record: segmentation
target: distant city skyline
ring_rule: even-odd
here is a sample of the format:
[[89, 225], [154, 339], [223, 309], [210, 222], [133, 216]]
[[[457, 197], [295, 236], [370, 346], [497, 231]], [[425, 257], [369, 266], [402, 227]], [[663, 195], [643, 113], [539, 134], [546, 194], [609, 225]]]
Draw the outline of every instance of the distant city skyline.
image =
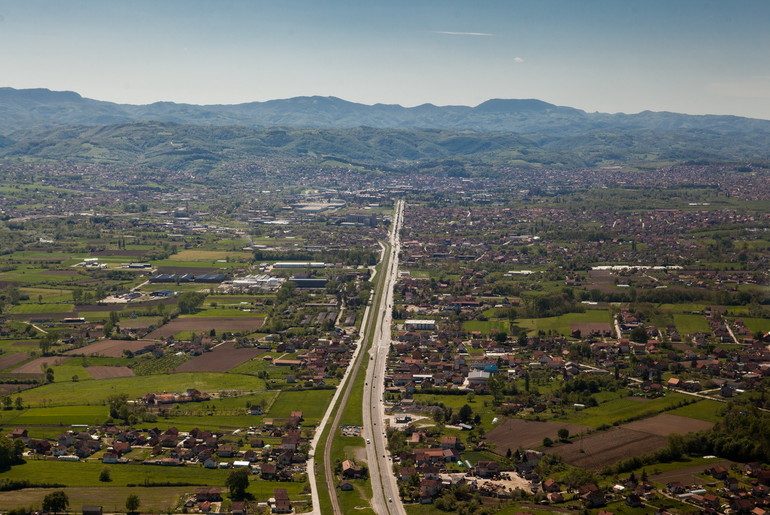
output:
[[0, 0], [0, 86], [75, 91], [86, 97], [120, 103], [145, 104], [161, 101], [198, 104], [229, 104], [316, 95], [331, 96], [366, 104], [398, 104], [409, 107], [425, 103], [473, 106], [492, 98], [532, 98], [594, 112], [671, 111], [692, 114], [725, 114], [770, 119], [770, 0], [492, 0], [477, 2], [454, 0], [364, 2], [349, 0], [199, 1]]

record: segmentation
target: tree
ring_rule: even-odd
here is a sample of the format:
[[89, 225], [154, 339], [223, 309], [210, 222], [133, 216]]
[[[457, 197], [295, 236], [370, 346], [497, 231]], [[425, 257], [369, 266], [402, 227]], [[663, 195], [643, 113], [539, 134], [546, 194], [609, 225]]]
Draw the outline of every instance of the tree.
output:
[[4, 436], [0, 436], [0, 470], [6, 470], [12, 466], [23, 462], [22, 458], [24, 447], [24, 442], [20, 439], [12, 440]]
[[140, 506], [140, 500], [137, 494], [130, 494], [127, 498], [125, 504], [126, 509], [130, 513], [136, 513]]
[[459, 418], [461, 422], [466, 423], [470, 421], [472, 414], [472, 408], [468, 404], [464, 404], [460, 409], [458, 415], [459, 413]]
[[633, 329], [630, 334], [630, 339], [635, 342], [642, 343], [646, 343], [648, 339], [648, 335], [644, 327], [638, 326]]
[[244, 497], [249, 484], [249, 471], [245, 468], [238, 468], [230, 471], [225, 481], [225, 485], [230, 491], [230, 496], [235, 499], [240, 499]]
[[569, 436], [569, 430], [566, 428], [560, 428], [557, 433], [558, 437], [562, 440], [567, 440]]
[[51, 383], [54, 382], [54, 371], [53, 369], [49, 367], [46, 371], [46, 381], [47, 383]]
[[199, 306], [203, 304], [206, 294], [197, 292], [187, 292], [180, 295], [178, 302], [179, 313], [186, 314], [194, 313]]
[[549, 447], [553, 445], [553, 441], [548, 437], [545, 437], [543, 440], [543, 444], [545, 447]]
[[[127, 416], [129, 411], [127, 407], [128, 395], [126, 394], [115, 394], [108, 396], [107, 400], [109, 407], [109, 414], [111, 418], [116, 419], [126, 419], [123, 415]], [[125, 411], [121, 409], [125, 407]]]
[[43, 511], [53, 512], [55, 513], [66, 510], [69, 505], [69, 500], [67, 495], [63, 490], [58, 490], [46, 495], [43, 500], [42, 507]]
[[17, 410], [22, 410], [23, 408], [23, 402], [21, 398], [22, 397], [16, 397], [15, 400], [15, 406]]
[[111, 482], [111, 473], [110, 468], [105, 466], [102, 469], [99, 476], [99, 481], [102, 482]]
[[493, 397], [493, 401], [495, 405], [499, 405], [503, 398], [504, 390], [506, 386], [506, 379], [499, 375], [495, 375], [490, 377], [487, 381], [487, 388]]

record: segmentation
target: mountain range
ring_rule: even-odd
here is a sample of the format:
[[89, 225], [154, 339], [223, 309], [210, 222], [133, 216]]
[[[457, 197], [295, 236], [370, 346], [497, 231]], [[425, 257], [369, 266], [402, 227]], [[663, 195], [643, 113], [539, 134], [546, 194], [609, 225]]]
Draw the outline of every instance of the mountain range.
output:
[[408, 128], [529, 133], [573, 134], [595, 130], [688, 129], [746, 132], [770, 130], [770, 121], [732, 116], [708, 115], [687, 115], [668, 112], [645, 111], [637, 114], [588, 113], [575, 108], [558, 106], [536, 99], [491, 99], [474, 107], [425, 104], [414, 107], [381, 104], [367, 105], [350, 102], [334, 97], [303, 97], [228, 105], [198, 105], [161, 102], [145, 105], [119, 104], [85, 98], [74, 92], [58, 92], [45, 89], [26, 89], [0, 88], [0, 134], [7, 135], [20, 129], [75, 125], [104, 125], [142, 121], [163, 121], [184, 124], [221, 126], [316, 128], [349, 128], [365, 126], [376, 128]]
[[48, 159], [75, 159], [178, 168], [211, 168], [223, 161], [253, 156], [301, 157], [329, 155], [371, 163], [449, 159], [460, 156], [497, 164], [556, 166], [588, 166], [636, 161], [667, 161], [700, 160], [741, 162], [770, 160], [770, 120], [714, 115], [693, 115], [647, 111], [636, 114], [590, 113], [533, 99], [492, 99], [474, 107], [424, 105], [413, 107], [380, 104], [366, 105], [331, 97], [305, 97], [230, 105], [197, 105], [160, 102], [147, 105], [119, 104], [85, 98], [76, 93], [34, 89], [0, 88], [0, 157], [28, 157]]

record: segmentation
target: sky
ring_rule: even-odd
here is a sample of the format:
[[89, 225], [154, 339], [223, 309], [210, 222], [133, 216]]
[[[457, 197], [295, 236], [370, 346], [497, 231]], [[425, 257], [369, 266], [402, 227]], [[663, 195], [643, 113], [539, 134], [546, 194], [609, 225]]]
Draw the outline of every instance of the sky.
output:
[[75, 91], [86, 97], [121, 103], [144, 104], [160, 101], [200, 104], [228, 104], [312, 95], [334, 96], [357, 103], [475, 105], [491, 98], [533, 98], [589, 111], [634, 113], [646, 110], [702, 114], [728, 114], [770, 119], [770, 0], [248, 0], [0, 0], [0, 86]]

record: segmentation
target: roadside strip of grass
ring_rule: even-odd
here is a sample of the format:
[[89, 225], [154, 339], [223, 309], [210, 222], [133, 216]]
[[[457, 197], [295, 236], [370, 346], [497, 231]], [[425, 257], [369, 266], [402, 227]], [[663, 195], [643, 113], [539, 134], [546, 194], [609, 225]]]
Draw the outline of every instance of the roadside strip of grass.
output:
[[[339, 425], [363, 425], [363, 406], [364, 384], [369, 360], [365, 358], [373, 343], [376, 326], [384, 295], [384, 287], [386, 280], [384, 271], [387, 270], [390, 260], [390, 245], [386, 244], [383, 254], [384, 258], [377, 266], [377, 282], [374, 299], [365, 331], [360, 352], [365, 355], [359, 357], [363, 360], [362, 366], [356, 371], [355, 377], [347, 379], [352, 382], [352, 390], [344, 406], [339, 407], [343, 410]], [[373, 493], [371, 481], [367, 480], [364, 484], [359, 486], [355, 491], [364, 494], [357, 499], [353, 496], [348, 496], [344, 499], [338, 495], [341, 509], [346, 514], [350, 508], [355, 508], [360, 505], [359, 501], [370, 504]], [[351, 444], [346, 438], [333, 439], [330, 455], [333, 460], [354, 457], [346, 455], [346, 448], [360, 446], [364, 440], [360, 439], [358, 445], [355, 443]], [[330, 513], [325, 511], [326, 507], [322, 505], [321, 513]], [[338, 431], [340, 427], [334, 426], [330, 430]], [[325, 442], [323, 436], [320, 441]], [[329, 508], [331, 508], [331, 501], [329, 501]], [[329, 433], [325, 432], [327, 439]]]

